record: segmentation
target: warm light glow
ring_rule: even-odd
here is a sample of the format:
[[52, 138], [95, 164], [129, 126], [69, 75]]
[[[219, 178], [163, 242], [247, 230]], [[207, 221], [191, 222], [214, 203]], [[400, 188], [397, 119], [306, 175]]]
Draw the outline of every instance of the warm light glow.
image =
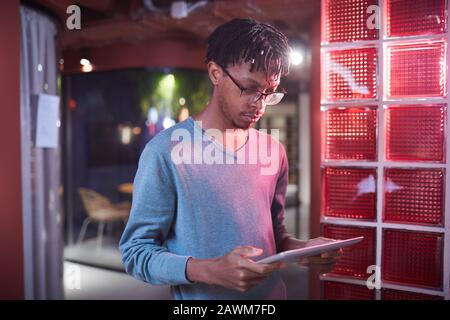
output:
[[134, 127], [132, 132], [133, 132], [134, 135], [138, 135], [141, 134], [141, 130], [142, 131], [140, 127]]
[[91, 65], [91, 64], [90, 60], [83, 58], [81, 59], [80, 60], [80, 64], [84, 66]]
[[299, 65], [303, 62], [304, 58], [301, 52], [297, 50], [292, 50], [290, 54], [290, 60], [293, 65]]
[[132, 133], [132, 129], [130, 127], [126, 126], [124, 126], [121, 130], [121, 139], [122, 143], [126, 145], [130, 143], [131, 141]]
[[182, 106], [183, 106], [187, 103], [186, 102], [185, 98], [181, 97], [179, 100], [179, 104]]
[[188, 119], [189, 115], [189, 111], [188, 108], [184, 107], [182, 107], [179, 114], [178, 119], [180, 122], [185, 120]]
[[83, 65], [82, 67], [82, 71], [87, 73], [92, 71], [93, 70], [93, 66], [89, 64], [90, 65]]

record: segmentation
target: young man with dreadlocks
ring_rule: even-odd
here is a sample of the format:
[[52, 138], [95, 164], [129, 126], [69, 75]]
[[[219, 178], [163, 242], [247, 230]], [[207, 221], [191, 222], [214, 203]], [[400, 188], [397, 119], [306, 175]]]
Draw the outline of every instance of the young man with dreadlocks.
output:
[[[290, 48], [286, 37], [270, 25], [246, 19], [235, 19], [217, 28], [208, 39], [206, 60], [208, 72], [213, 88], [211, 100], [201, 113], [159, 133], [146, 146], [141, 156], [134, 184], [133, 201], [130, 217], [120, 242], [123, 263], [127, 272], [138, 279], [154, 284], [171, 285], [172, 296], [177, 299], [286, 299], [286, 288], [278, 271], [284, 263], [260, 264], [254, 261], [282, 251], [304, 247], [312, 242], [329, 241], [321, 238], [303, 242], [288, 234], [283, 224], [285, 195], [288, 182], [288, 165], [285, 150], [275, 139], [252, 128], [265, 112], [265, 106], [278, 104], [286, 92], [279, 88], [280, 78], [288, 73]], [[173, 136], [180, 136], [179, 132], [188, 132], [190, 136], [202, 135], [201, 148], [209, 148], [226, 160], [221, 163], [180, 163], [174, 160], [174, 151], [180, 144], [174, 143]], [[262, 174], [261, 162], [228, 164], [239, 155], [258, 152], [252, 146], [265, 146], [278, 166], [271, 174]], [[305, 261], [310, 265], [331, 267], [340, 252], [331, 252]], [[264, 140], [269, 140], [267, 144], [259, 144]]]

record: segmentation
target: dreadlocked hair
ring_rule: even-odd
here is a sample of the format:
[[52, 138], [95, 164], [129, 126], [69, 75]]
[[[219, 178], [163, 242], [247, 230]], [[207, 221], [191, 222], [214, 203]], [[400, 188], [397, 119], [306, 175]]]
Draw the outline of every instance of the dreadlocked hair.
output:
[[[207, 52], [205, 62], [213, 61], [225, 67], [241, 63], [251, 63], [250, 72], [261, 71], [266, 75], [270, 72], [274, 72], [283, 76], [289, 73], [289, 57], [290, 49], [287, 37], [272, 26], [268, 24], [249, 19], [234, 19], [218, 27], [207, 39]], [[275, 63], [275, 69], [272, 68]]]

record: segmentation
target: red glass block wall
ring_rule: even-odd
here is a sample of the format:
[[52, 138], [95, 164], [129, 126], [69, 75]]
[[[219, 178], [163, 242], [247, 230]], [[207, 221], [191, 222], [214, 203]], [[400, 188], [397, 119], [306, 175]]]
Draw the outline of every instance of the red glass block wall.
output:
[[328, 101], [337, 101], [357, 99], [373, 99], [377, 97], [377, 49], [372, 47], [364, 48], [360, 48], [343, 50], [331, 50], [324, 53], [322, 57], [323, 63], [323, 77], [326, 81], [323, 84], [323, 89], [322, 99]]
[[447, 42], [443, 40], [428, 41], [401, 43], [387, 45], [386, 53], [385, 57], [387, 61], [387, 76], [385, 84], [386, 96], [389, 99], [404, 98], [423, 98], [446, 97], [447, 93], [447, 71], [446, 60]]
[[443, 233], [438, 233], [385, 229], [383, 233], [382, 277], [383, 281], [435, 288], [441, 288], [443, 276]]
[[323, 112], [324, 133], [323, 134], [324, 140], [322, 144], [323, 156], [325, 160], [376, 160], [377, 156], [377, 112], [376, 108], [370, 107], [361, 107], [359, 108], [335, 108], [327, 110]]
[[322, 233], [324, 237], [341, 240], [362, 236], [364, 236], [364, 240], [358, 244], [348, 247], [342, 249], [343, 251], [341, 258], [337, 262], [332, 271], [333, 274], [363, 279], [367, 279], [367, 268], [372, 265], [375, 265], [375, 252], [376, 232], [375, 228], [354, 227], [325, 224], [323, 227]]
[[387, 19], [386, 24], [386, 32], [388, 37], [416, 36], [414, 35], [440, 34], [445, 32], [447, 27], [446, 18], [446, 0], [415, 0], [412, 5], [411, 1], [397, 0], [386, 0]]
[[[444, 246], [450, 236], [448, 226], [449, 214], [446, 205], [447, 156], [448, 54], [448, 0], [385, 0], [377, 3], [360, 0], [322, 0], [321, 100], [322, 122], [322, 208], [321, 213], [322, 235], [333, 238], [353, 237], [347, 230], [373, 230], [366, 235], [374, 246], [373, 264], [381, 268], [382, 289], [371, 291], [376, 299], [421, 299], [450, 297], [450, 259]], [[346, 254], [332, 272], [322, 277], [323, 298], [364, 298], [359, 294], [349, 295], [345, 288], [366, 288], [364, 281], [369, 275], [362, 272], [362, 256]], [[370, 6], [378, 4], [382, 24], [375, 30], [368, 27]]]
[[397, 161], [426, 161], [443, 162], [445, 159], [446, 105], [403, 105], [389, 106], [385, 111], [386, 141], [386, 159]]
[[323, 215], [326, 217], [331, 217], [353, 219], [371, 220], [375, 219], [376, 213], [376, 182], [377, 176], [376, 169], [372, 168], [365, 168], [327, 167], [322, 170], [323, 182]]
[[370, 11], [366, 10], [366, 8], [380, 5], [377, 0], [356, 0], [340, 1], [326, 0], [323, 1], [322, 18], [323, 27], [322, 28], [322, 40], [327, 43], [340, 42], [349, 42], [365, 40], [374, 40], [379, 38], [379, 30], [376, 28], [368, 28], [367, 22], [371, 15]]
[[382, 300], [441, 300], [444, 298], [441, 296], [437, 296], [414, 292], [410, 292], [391, 289], [383, 289], [382, 292]]
[[416, 224], [442, 226], [444, 221], [444, 207], [445, 199], [444, 195], [445, 179], [445, 169], [412, 169], [386, 168], [384, 172], [384, 190], [385, 194], [384, 221], [399, 223]]
[[322, 286], [323, 296], [325, 300], [374, 300], [374, 294], [373, 290], [369, 290], [368, 288], [364, 286], [345, 283], [334, 282], [330, 281], [324, 281]]

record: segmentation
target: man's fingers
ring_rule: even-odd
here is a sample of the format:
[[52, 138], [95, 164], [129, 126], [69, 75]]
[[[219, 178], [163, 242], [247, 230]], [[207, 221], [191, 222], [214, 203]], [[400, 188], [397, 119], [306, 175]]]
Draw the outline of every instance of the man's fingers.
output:
[[252, 271], [250, 270], [240, 270], [237, 277], [239, 281], [261, 281], [265, 279], [269, 275], [265, 274], [263, 275]]
[[337, 251], [333, 251], [325, 252], [321, 254], [321, 258], [337, 258], [341, 256], [342, 255], [340, 251], [338, 249]]
[[249, 246], [240, 246], [242, 247], [237, 247], [232, 251], [243, 257], [253, 257], [261, 255], [263, 252], [263, 250], [262, 249]]
[[286, 265], [282, 262], [280, 262], [268, 264], [259, 264], [254, 262], [250, 260], [245, 260], [247, 261], [243, 262], [241, 266], [246, 269], [261, 275], [267, 275], [284, 267]]

